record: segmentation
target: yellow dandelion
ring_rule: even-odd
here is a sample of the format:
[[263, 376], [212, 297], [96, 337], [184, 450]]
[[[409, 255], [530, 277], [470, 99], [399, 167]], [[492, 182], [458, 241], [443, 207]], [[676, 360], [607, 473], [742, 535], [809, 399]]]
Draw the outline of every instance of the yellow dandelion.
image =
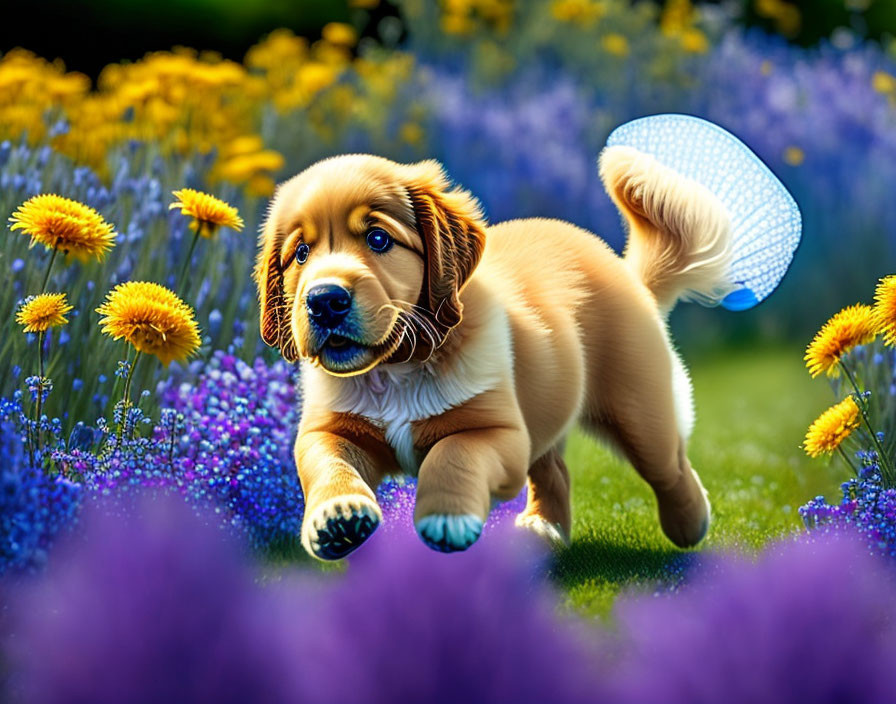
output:
[[322, 27], [322, 36], [324, 40], [333, 44], [350, 47], [355, 45], [358, 40], [358, 34], [354, 27], [345, 23], [331, 22]]
[[872, 86], [875, 91], [880, 93], [887, 94], [896, 93], [896, 76], [883, 71], [876, 71], [872, 78]]
[[833, 377], [839, 374], [839, 363], [844, 354], [856, 346], [867, 344], [875, 339], [878, 329], [874, 309], [867, 305], [858, 304], [845, 308], [837, 313], [821, 328], [807, 348], [804, 359], [811, 376], [815, 377], [824, 372]]
[[691, 53], [704, 53], [708, 51], [710, 45], [707, 37], [701, 30], [694, 28], [689, 28], [682, 32], [680, 39], [681, 45], [684, 50]]
[[180, 209], [181, 213], [194, 218], [194, 226], [203, 236], [212, 237], [219, 226], [225, 226], [237, 231], [243, 228], [244, 222], [238, 213], [237, 209], [225, 202], [211, 195], [193, 189], [185, 188], [172, 193], [177, 199], [176, 203], [171, 204], [170, 209]]
[[192, 355], [200, 345], [199, 330], [194, 318], [193, 310], [170, 290], [158, 284], [145, 282], [127, 282], [118, 285], [108, 293], [105, 302], [95, 310], [103, 316], [100, 322], [103, 332], [117, 340], [124, 339], [139, 351], [156, 356], [166, 365], [175, 360], [182, 360]]
[[853, 397], [849, 396], [824, 412], [812, 423], [807, 432], [803, 447], [808, 455], [813, 458], [832, 453], [839, 448], [842, 443], [860, 424], [859, 409]]
[[52, 194], [40, 194], [22, 203], [9, 219], [12, 230], [21, 230], [31, 237], [31, 247], [40, 242], [47, 248], [69, 254], [84, 262], [92, 257], [101, 258], [114, 245], [116, 237], [113, 227], [94, 209], [80, 202]]
[[875, 291], [874, 319], [877, 331], [883, 334], [885, 343], [892, 346], [896, 346], [896, 275], [890, 275], [880, 280]]
[[24, 327], [24, 333], [42, 333], [50, 328], [66, 324], [69, 320], [64, 316], [74, 308], [66, 302], [66, 293], [46, 293], [35, 296], [28, 297], [16, 313], [16, 322]]
[[790, 146], [785, 149], [783, 156], [785, 162], [792, 166], [799, 166], [805, 161], [805, 152], [800, 148], [796, 146]]
[[617, 33], [610, 33], [603, 36], [601, 43], [602, 48], [607, 52], [615, 56], [624, 57], [628, 55], [630, 51], [628, 39], [624, 35]]

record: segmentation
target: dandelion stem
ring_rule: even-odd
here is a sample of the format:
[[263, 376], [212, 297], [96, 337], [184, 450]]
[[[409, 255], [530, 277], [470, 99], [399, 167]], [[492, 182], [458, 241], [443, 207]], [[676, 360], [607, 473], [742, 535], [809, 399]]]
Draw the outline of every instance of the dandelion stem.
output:
[[837, 449], [841, 456], [856, 476], [856, 477], [860, 476], [858, 470], [853, 462], [849, 458], [847, 454], [843, 449], [841, 445]]
[[125, 383], [122, 401], [122, 414], [119, 422], [118, 435], [116, 441], [116, 450], [120, 447], [126, 423], [128, 413], [130, 406], [130, 391], [132, 379], [140, 356], [140, 351], [137, 350], [129, 368]]
[[41, 293], [46, 292], [47, 285], [48, 285], [54, 263], [58, 253], [58, 249], [54, 248], [48, 264], [46, 272], [40, 289]]
[[185, 278], [190, 266], [193, 254], [201, 234], [202, 226], [202, 222], [197, 220], [197, 225], [195, 233], [177, 283], [177, 291], [183, 291], [183, 286], [185, 282]]
[[882, 472], [888, 483], [891, 487], [894, 483], [894, 478], [888, 457], [869, 418], [866, 407], [866, 400], [858, 386], [854, 376], [850, 371], [847, 365], [841, 360], [839, 364], [845, 375], [855, 391], [857, 398], [857, 402], [862, 418], [871, 437], [879, 458]]

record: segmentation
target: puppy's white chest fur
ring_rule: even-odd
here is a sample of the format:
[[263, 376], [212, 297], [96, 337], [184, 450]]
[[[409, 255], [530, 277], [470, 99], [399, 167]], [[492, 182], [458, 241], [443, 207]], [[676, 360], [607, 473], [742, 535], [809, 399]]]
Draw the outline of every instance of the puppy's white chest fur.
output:
[[451, 408], [458, 406], [486, 390], [481, 384], [458, 383], [457, 379], [442, 379], [436, 376], [426, 366], [405, 372], [376, 369], [362, 376], [348, 379], [334, 405], [333, 410], [354, 413], [362, 416], [383, 429], [386, 440], [393, 449], [402, 471], [416, 476], [421, 459], [414, 446], [412, 431], [413, 422], [440, 415]]
[[303, 374], [305, 399], [328, 399], [326, 406], [332, 411], [360, 415], [383, 430], [386, 441], [394, 451], [400, 468], [407, 474], [417, 475], [422, 457], [414, 445], [412, 426], [414, 422], [438, 416], [497, 386], [500, 380], [512, 367], [512, 347], [505, 317], [498, 313], [481, 335], [476, 335], [452, 361], [450, 366], [410, 363], [380, 366], [364, 374], [351, 377], [334, 377], [319, 369], [306, 366]]

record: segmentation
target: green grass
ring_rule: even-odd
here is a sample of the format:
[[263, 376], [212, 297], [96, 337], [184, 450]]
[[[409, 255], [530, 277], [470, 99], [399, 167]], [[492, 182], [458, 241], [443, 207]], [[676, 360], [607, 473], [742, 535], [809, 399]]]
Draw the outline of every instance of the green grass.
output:
[[[825, 381], [810, 379], [802, 364], [800, 349], [751, 349], [691, 364], [697, 419], [688, 454], [711, 496], [714, 522], [700, 550], [729, 549], [755, 550], [776, 537], [801, 529], [798, 507], [817, 494], [835, 496], [840, 482], [846, 478], [843, 467], [807, 458], [799, 447], [807, 426], [833, 399]], [[587, 614], [606, 615], [621, 589], [647, 587], [669, 577], [669, 563], [681, 554], [660, 533], [653, 495], [631, 466], [579, 431], [570, 440], [565, 458], [573, 478], [573, 518], [572, 545], [558, 555], [554, 578], [567, 594], [567, 605]]]

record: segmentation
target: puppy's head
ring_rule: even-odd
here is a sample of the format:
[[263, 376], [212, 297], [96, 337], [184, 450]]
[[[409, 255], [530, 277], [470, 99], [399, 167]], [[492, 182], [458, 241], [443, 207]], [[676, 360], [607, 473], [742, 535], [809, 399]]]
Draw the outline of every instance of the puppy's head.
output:
[[433, 160], [405, 166], [375, 156], [349, 155], [321, 161], [277, 188], [261, 238], [261, 248], [256, 268], [261, 308], [261, 336], [268, 345], [279, 346], [286, 360], [307, 359], [335, 375], [360, 374], [381, 363], [428, 359], [461, 320], [462, 306], [458, 295], [478, 262], [484, 245], [484, 224], [477, 203], [467, 192], [452, 188], [440, 166]]

